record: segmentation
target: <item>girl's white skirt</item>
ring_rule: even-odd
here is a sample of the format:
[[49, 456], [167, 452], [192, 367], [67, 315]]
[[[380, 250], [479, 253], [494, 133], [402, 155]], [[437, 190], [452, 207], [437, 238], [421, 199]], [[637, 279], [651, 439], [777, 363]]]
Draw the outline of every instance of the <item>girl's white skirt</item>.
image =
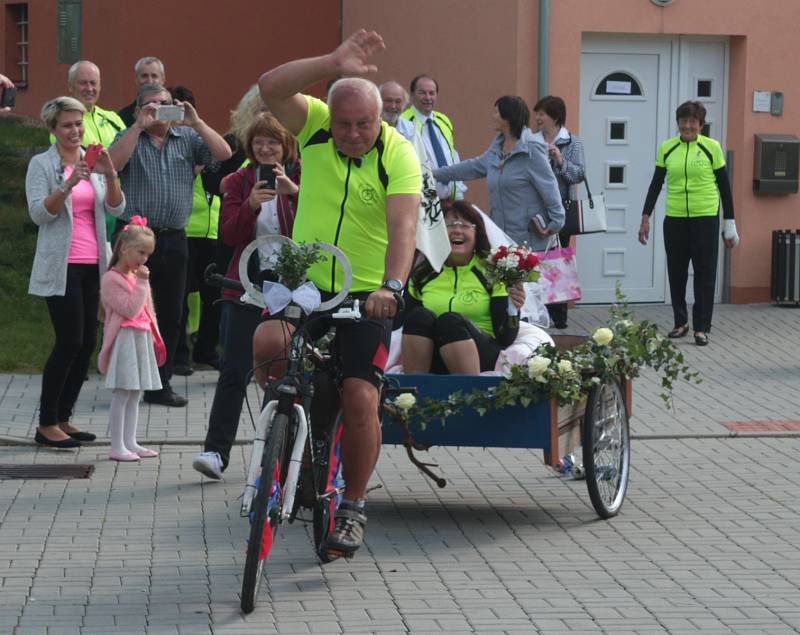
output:
[[155, 355], [152, 332], [130, 327], [123, 327], [119, 331], [111, 353], [111, 357], [106, 378], [106, 387], [114, 389], [133, 390], [160, 390], [162, 387]]

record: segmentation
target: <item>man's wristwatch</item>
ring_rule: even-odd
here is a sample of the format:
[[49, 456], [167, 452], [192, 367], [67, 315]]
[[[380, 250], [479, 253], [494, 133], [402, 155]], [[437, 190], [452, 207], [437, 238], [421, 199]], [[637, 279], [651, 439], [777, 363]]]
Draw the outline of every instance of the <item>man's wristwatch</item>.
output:
[[380, 287], [390, 290], [394, 293], [400, 293], [403, 288], [403, 283], [398, 279], [385, 279]]

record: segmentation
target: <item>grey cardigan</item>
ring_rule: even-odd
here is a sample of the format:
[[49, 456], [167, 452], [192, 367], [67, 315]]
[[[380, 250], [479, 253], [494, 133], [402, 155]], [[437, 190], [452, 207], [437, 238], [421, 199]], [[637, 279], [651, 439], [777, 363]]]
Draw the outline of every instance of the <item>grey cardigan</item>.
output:
[[557, 181], [549, 162], [545, 146], [533, 140], [533, 134], [529, 128], [524, 128], [521, 137], [504, 161], [502, 154], [503, 134], [498, 134], [483, 155], [449, 166], [432, 170], [436, 179], [445, 182], [452, 180], [465, 180], [487, 177], [492, 220], [516, 242], [527, 243], [529, 247], [537, 251], [546, 250], [554, 241], [554, 236], [541, 236], [530, 229], [530, 222], [536, 215], [540, 215], [546, 227], [556, 233], [563, 227], [565, 215]]
[[[29, 214], [34, 223], [39, 227], [35, 254], [29, 284], [29, 294], [46, 297], [65, 294], [68, 256], [72, 238], [72, 200], [69, 196], [65, 199], [64, 208], [57, 216], [49, 213], [44, 206], [44, 200], [64, 181], [61, 160], [55, 145], [46, 151], [33, 157], [29, 163], [26, 178], [26, 192]], [[105, 212], [119, 218], [125, 210], [124, 193], [121, 205], [113, 207], [106, 203], [106, 188], [105, 177], [92, 173], [90, 177], [95, 194], [95, 219], [100, 275], [108, 268], [108, 255]]]

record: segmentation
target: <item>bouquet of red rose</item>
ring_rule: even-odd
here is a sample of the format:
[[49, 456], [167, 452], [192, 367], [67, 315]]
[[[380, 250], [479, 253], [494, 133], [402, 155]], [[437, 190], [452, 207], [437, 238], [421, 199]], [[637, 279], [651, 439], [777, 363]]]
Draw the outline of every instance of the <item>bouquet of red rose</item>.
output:
[[[523, 246], [511, 246], [501, 245], [491, 251], [485, 262], [486, 266], [487, 277], [492, 284], [502, 283], [508, 288], [523, 282], [537, 282], [540, 276], [538, 269], [539, 259], [536, 254]], [[509, 297], [509, 315], [516, 315], [517, 311]]]

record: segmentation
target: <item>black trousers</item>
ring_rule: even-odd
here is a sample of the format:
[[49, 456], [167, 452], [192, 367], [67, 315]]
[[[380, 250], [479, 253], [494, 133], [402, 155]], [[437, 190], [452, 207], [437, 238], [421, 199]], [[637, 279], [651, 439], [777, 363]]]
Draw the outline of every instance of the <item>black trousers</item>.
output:
[[224, 328], [219, 335], [223, 350], [220, 359], [220, 371], [211, 409], [207, 434], [204, 447], [205, 451], [216, 451], [221, 455], [224, 470], [229, 462], [231, 448], [236, 437], [249, 377], [253, 364], [253, 334], [258, 324], [262, 321], [261, 310], [256, 307], [241, 304], [234, 301], [224, 301], [221, 306]]
[[404, 334], [420, 336], [434, 341], [434, 350], [430, 372], [437, 374], [450, 374], [439, 352], [440, 348], [447, 344], [459, 341], [474, 340], [478, 351], [481, 372], [493, 370], [501, 349], [494, 339], [476, 326], [473, 322], [457, 312], [447, 312], [437, 316], [427, 308], [419, 306], [406, 313], [404, 327]]
[[692, 325], [694, 331], [709, 332], [711, 328], [720, 234], [719, 225], [719, 217], [717, 215], [690, 218], [665, 217], [663, 227], [671, 299], [675, 326], [688, 325], [688, 314], [686, 300], [686, 290], [690, 261], [694, 272], [694, 304], [692, 310]]
[[194, 359], [211, 360], [217, 358], [216, 348], [219, 338], [219, 309], [214, 303], [220, 298], [220, 289], [206, 285], [203, 274], [207, 266], [217, 260], [217, 241], [205, 238], [187, 238], [188, 252], [187, 275], [182, 317], [175, 359], [177, 364], [189, 364], [189, 350], [186, 330], [189, 312], [187, 300], [189, 293], [196, 291], [200, 293], [201, 311], [199, 328], [194, 346]]
[[50, 296], [45, 299], [55, 334], [54, 346], [43, 370], [40, 402], [39, 425], [45, 427], [69, 421], [90, 364], [90, 359], [95, 347], [98, 323], [97, 318], [100, 294], [99, 281], [99, 269], [97, 264], [68, 264], [65, 294], [61, 296]]

